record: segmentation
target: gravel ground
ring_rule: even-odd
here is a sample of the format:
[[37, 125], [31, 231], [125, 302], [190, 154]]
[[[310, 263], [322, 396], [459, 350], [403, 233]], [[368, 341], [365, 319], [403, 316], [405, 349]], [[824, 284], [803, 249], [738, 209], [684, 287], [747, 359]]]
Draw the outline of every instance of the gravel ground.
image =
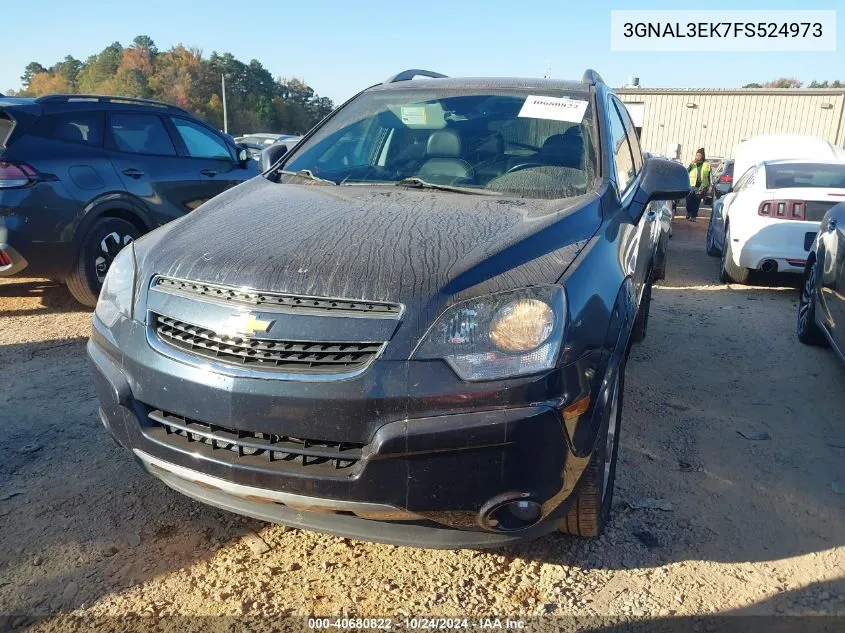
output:
[[[282, 627], [289, 615], [523, 617], [532, 627], [554, 622], [562, 628], [597, 628], [605, 618], [658, 622], [710, 614], [845, 614], [845, 371], [829, 350], [803, 347], [794, 336], [797, 293], [789, 277], [759, 280], [754, 288], [718, 284], [717, 261], [703, 254], [705, 222], [692, 225], [679, 218], [671, 244], [667, 279], [655, 288], [647, 339], [634, 349], [628, 368], [615, 508], [611, 526], [600, 540], [586, 541], [555, 535], [511, 549], [491, 552], [418, 550], [364, 543], [260, 523], [206, 507], [173, 492], [138, 469], [130, 457], [107, 437], [99, 422], [84, 352], [90, 314], [76, 307], [64, 287], [43, 279], [0, 280], [0, 611], [0, 629], [63, 630], [119, 629], [230, 630], [235, 624], [265, 630]], [[643, 499], [660, 500], [664, 509], [633, 509]], [[716, 625], [703, 621], [688, 630], [714, 630]]]

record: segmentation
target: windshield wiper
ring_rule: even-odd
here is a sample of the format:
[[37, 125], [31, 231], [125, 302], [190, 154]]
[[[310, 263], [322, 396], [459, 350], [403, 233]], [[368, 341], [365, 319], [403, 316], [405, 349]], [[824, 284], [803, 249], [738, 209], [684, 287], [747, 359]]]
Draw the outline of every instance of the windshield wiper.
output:
[[501, 192], [492, 191], [467, 187], [462, 187], [450, 185], [445, 185], [427, 182], [417, 177], [409, 177], [400, 180], [395, 183], [396, 186], [412, 187], [422, 189], [431, 189], [470, 194], [495, 196], [502, 195]]
[[338, 184], [337, 182], [332, 180], [321, 178], [315, 175], [308, 169], [303, 169], [295, 172], [293, 171], [283, 170], [279, 169], [277, 173], [287, 175], [297, 176], [318, 182], [334, 185]]

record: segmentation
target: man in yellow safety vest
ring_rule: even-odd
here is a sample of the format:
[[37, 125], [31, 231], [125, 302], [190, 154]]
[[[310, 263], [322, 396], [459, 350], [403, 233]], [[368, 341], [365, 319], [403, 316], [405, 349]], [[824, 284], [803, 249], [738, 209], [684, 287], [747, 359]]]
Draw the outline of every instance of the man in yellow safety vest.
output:
[[699, 148], [696, 153], [694, 161], [688, 166], [688, 171], [690, 183], [690, 191], [686, 198], [686, 216], [688, 220], [695, 222], [697, 218], [701, 198], [705, 195], [710, 184], [710, 168], [708, 163], [705, 159], [705, 152], [704, 148]]

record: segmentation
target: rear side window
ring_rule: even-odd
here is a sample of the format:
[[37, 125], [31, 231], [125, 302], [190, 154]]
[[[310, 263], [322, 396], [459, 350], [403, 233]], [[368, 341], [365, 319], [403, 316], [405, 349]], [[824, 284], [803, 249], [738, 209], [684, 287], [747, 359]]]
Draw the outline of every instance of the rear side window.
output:
[[111, 113], [110, 118], [110, 126], [116, 149], [120, 151], [141, 154], [175, 156], [176, 152], [169, 135], [160, 117], [156, 115], [117, 113]]
[[43, 137], [101, 147], [103, 142], [103, 113], [94, 111], [43, 115], [38, 121], [35, 128], [35, 134]]
[[792, 188], [796, 187], [805, 188], [845, 188], [845, 164], [793, 163], [775, 165], [771, 164], [766, 166], [766, 189], [773, 189]]
[[612, 104], [608, 109], [610, 126], [611, 148], [613, 152], [617, 179], [617, 185], [620, 197], [626, 190], [636, 174], [635, 167], [626, 131], [621, 118], [616, 108]]
[[202, 126], [188, 120], [179, 118], [171, 118], [185, 144], [190, 156], [196, 158], [222, 159], [231, 160], [232, 156], [226, 143], [219, 137]]
[[0, 148], [5, 147], [5, 144], [11, 132], [14, 123], [4, 112], [0, 111]]

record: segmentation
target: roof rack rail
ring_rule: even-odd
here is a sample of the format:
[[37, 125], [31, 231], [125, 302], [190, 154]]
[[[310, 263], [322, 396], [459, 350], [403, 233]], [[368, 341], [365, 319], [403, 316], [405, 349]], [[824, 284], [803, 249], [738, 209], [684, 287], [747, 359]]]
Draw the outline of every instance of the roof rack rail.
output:
[[601, 76], [598, 73], [598, 72], [592, 69], [586, 69], [583, 75], [581, 82], [585, 84], [591, 85], [595, 85], [599, 83], [605, 83]]
[[383, 82], [385, 84], [395, 83], [395, 82], [411, 80], [418, 76], [432, 78], [446, 78], [447, 75], [431, 71], [420, 69], [409, 69], [390, 77]]
[[87, 101], [117, 102], [134, 103], [161, 107], [186, 112], [183, 108], [164, 102], [155, 100], [135, 97], [112, 95], [80, 94], [52, 94], [36, 98], [37, 103], [54, 102]]

